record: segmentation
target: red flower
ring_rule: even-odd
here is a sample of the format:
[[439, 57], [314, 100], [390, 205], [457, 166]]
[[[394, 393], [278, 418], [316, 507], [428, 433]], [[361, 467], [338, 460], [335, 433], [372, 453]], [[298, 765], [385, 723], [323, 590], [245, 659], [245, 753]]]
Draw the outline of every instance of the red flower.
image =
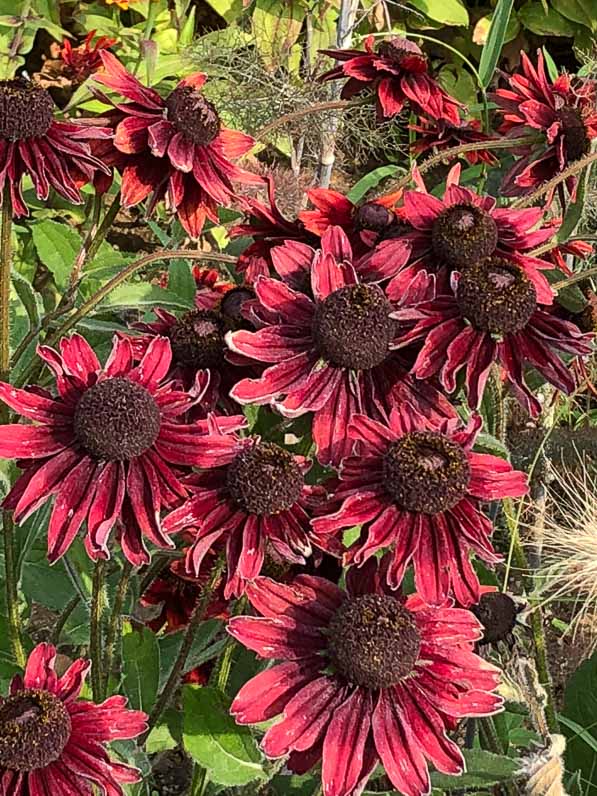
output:
[[[265, 277], [257, 278], [255, 289], [259, 303], [256, 313], [262, 318], [264, 327], [255, 332], [239, 331], [226, 336], [232, 351], [270, 365], [259, 379], [243, 379], [233, 389], [230, 396], [244, 404], [273, 404], [284, 416], [293, 417], [314, 411], [313, 436], [321, 463], [334, 465], [351, 452], [352, 442], [346, 438], [346, 425], [355, 411], [377, 416], [406, 396], [427, 413], [450, 416], [454, 409], [429, 385], [405, 379], [406, 367], [391, 351], [397, 328], [391, 318], [394, 308], [379, 285], [361, 283], [353, 264], [349, 242], [339, 227], [330, 227], [321, 240], [322, 249], [312, 258], [308, 250], [302, 265], [295, 243], [288, 246], [287, 283], [293, 277], [290, 265], [296, 267], [295, 276], [310, 270], [310, 283], [313, 299], [288, 284]], [[403, 294], [406, 305], [432, 295], [433, 279], [422, 272]]]
[[159, 307], [152, 310], [158, 320], [133, 324], [135, 328], [143, 333], [135, 336], [119, 335], [129, 339], [136, 359], [141, 359], [155, 337], [168, 337], [171, 346], [172, 359], [167, 378], [178, 379], [202, 409], [213, 410], [218, 405], [231, 414], [239, 407], [227, 397], [230, 391], [242, 375], [247, 375], [247, 371], [238, 370], [237, 366], [247, 364], [247, 360], [229, 352], [225, 342], [225, 336], [228, 331], [248, 325], [242, 313], [245, 302], [254, 298], [253, 291], [247, 287], [235, 287], [223, 293], [213, 289], [198, 290], [195, 299], [196, 308], [185, 313], [178, 317], [167, 310]]
[[226, 540], [228, 579], [223, 597], [240, 596], [244, 591], [247, 583], [260, 573], [269, 546], [284, 559], [301, 565], [312, 552], [312, 545], [327, 549], [327, 541], [312, 532], [310, 525], [311, 511], [321, 502], [322, 488], [305, 484], [304, 477], [311, 465], [303, 456], [295, 456], [273, 443], [263, 442], [257, 437], [241, 438], [235, 434], [225, 433], [219, 426], [220, 418], [209, 418], [210, 434], [197, 440], [198, 452], [197, 465], [210, 471], [190, 477], [188, 482], [193, 492], [193, 496], [165, 518], [164, 528], [168, 534], [192, 527], [196, 529], [195, 540], [187, 555], [187, 571], [198, 575], [205, 556], [212, 546]]
[[234, 284], [228, 280], [223, 280], [219, 271], [215, 269], [210, 269], [195, 265], [192, 269], [193, 276], [198, 289], [207, 289], [215, 291], [222, 294], [234, 288]]
[[140, 771], [109, 758], [105, 745], [111, 741], [137, 738], [146, 728], [146, 713], [126, 709], [127, 700], [121, 696], [113, 696], [100, 704], [78, 698], [92, 662], [81, 659], [76, 660], [60, 678], [54, 670], [56, 651], [53, 646], [43, 643], [35, 647], [29, 657], [23, 678], [18, 675], [13, 678], [8, 696], [0, 700], [0, 796], [90, 796], [95, 788], [111, 796], [124, 796], [123, 784], [139, 782]]
[[[504, 118], [501, 131], [513, 137], [528, 135], [536, 131], [542, 133], [537, 143], [518, 148], [516, 152], [520, 156], [510, 171], [505, 175], [502, 185], [502, 193], [507, 196], [525, 195], [564, 170], [568, 165], [589, 153], [592, 140], [597, 137], [597, 85], [595, 81], [562, 75], [551, 81], [546, 75], [543, 53], [538, 49], [536, 69], [523, 51], [521, 55], [522, 73], [510, 76], [508, 89], [498, 89], [492, 96]], [[566, 187], [574, 199], [578, 177], [573, 176], [566, 179]]]
[[76, 83], [81, 84], [92, 74], [102, 67], [100, 52], [110, 48], [116, 43], [117, 39], [104, 36], [99, 36], [97, 40], [92, 46], [92, 41], [97, 31], [93, 30], [88, 33], [83, 42], [78, 47], [73, 47], [68, 39], [64, 39], [62, 48], [59, 54], [63, 62], [67, 65], [70, 78]]
[[277, 205], [275, 195], [275, 185], [273, 176], [267, 178], [269, 206], [252, 197], [245, 200], [247, 206], [245, 223], [233, 227], [229, 233], [231, 237], [250, 236], [255, 241], [248, 246], [238, 259], [236, 270], [243, 275], [248, 283], [252, 284], [259, 275], [269, 276], [271, 264], [271, 248], [286, 241], [298, 241], [315, 245], [317, 239], [307, 231], [301, 220], [290, 221], [284, 217]]
[[49, 92], [37, 85], [20, 77], [15, 79], [0, 81], [0, 195], [3, 195], [5, 184], [9, 185], [12, 209], [15, 216], [28, 215], [28, 209], [23, 200], [21, 185], [25, 174], [31, 178], [37, 198], [44, 200], [48, 199], [50, 187], [66, 200], [75, 204], [81, 204], [80, 186], [92, 180], [97, 171], [109, 171], [102, 161], [92, 155], [88, 141], [109, 138], [111, 130], [101, 127], [84, 126], [73, 121], [59, 122], [54, 117], [54, 103]]
[[[478, 119], [472, 118], [457, 125], [451, 124], [441, 120], [431, 120], [421, 117], [418, 124], [408, 125], [418, 135], [411, 147], [413, 154], [419, 155], [432, 149], [439, 151], [449, 148], [466, 144], [493, 140], [490, 136], [480, 132], [481, 125]], [[471, 166], [482, 162], [494, 167], [498, 162], [498, 158], [487, 148], [463, 153], [462, 156]]]
[[184, 78], [165, 100], [154, 90], [144, 86], [110, 53], [103, 51], [101, 57], [106, 71], [94, 77], [97, 81], [119, 93], [130, 102], [114, 104], [119, 113], [115, 121], [114, 147], [125, 156], [121, 192], [123, 205], [129, 207], [139, 204], [151, 194], [149, 212], [163, 199], [170, 210], [176, 214], [187, 233], [193, 238], [199, 237], [207, 217], [218, 224], [217, 209], [219, 205], [229, 205], [236, 197], [232, 184], [233, 179], [245, 183], [262, 184], [262, 178], [241, 169], [231, 162], [252, 149], [254, 139], [242, 133], [222, 127], [216, 108], [200, 93], [207, 76], [200, 73]]
[[318, 577], [299, 575], [292, 585], [282, 585], [262, 576], [246, 588], [249, 600], [260, 616], [235, 617], [228, 622], [228, 633], [262, 658], [281, 660], [246, 682], [230, 706], [237, 723], [250, 724], [281, 718], [267, 729], [261, 748], [269, 758], [280, 758], [290, 753], [288, 767], [302, 774], [322, 760], [321, 772], [324, 796], [359, 796], [378, 762], [403, 796], [421, 796], [430, 792], [428, 761], [445, 774], [458, 775], [464, 771], [464, 761], [457, 744], [446, 735], [459, 718], [494, 714], [502, 705], [502, 699], [493, 693], [499, 682], [499, 670], [475, 654], [472, 648], [483, 632], [473, 613], [461, 608], [429, 608], [414, 594], [405, 601], [384, 591], [367, 566], [369, 578], [349, 570], [346, 591]]
[[[382, 242], [359, 263], [359, 273], [367, 280], [392, 277], [386, 289], [391, 300], [397, 300], [413, 278], [422, 268], [438, 276], [438, 292], [449, 292], [449, 273], [489, 256], [505, 257], [520, 266], [534, 285], [539, 302], [550, 304], [553, 299], [553, 292], [541, 270], [551, 268], [550, 264], [525, 253], [547, 241], [554, 235], [554, 224], [538, 227], [544, 216], [543, 208], [516, 210], [496, 207], [496, 201], [493, 197], [480, 195], [459, 185], [461, 168], [459, 163], [448, 172], [443, 200], [427, 192], [419, 174], [415, 171], [420, 190], [405, 192], [401, 217], [413, 230], [401, 238]], [[411, 245], [411, 254], [405, 266], [402, 254], [406, 242]]]
[[526, 364], [536, 369], [546, 381], [568, 394], [574, 389], [574, 379], [556, 351], [576, 356], [588, 355], [592, 350], [592, 335], [583, 335], [575, 324], [559, 319], [541, 306], [542, 300], [530, 272], [511, 260], [493, 255], [452, 274], [452, 287], [450, 293], [408, 309], [398, 311], [394, 317], [403, 322], [405, 330], [400, 345], [423, 344], [412, 371], [416, 378], [429, 378], [437, 374], [447, 393], [455, 392], [457, 376], [462, 370], [470, 407], [479, 407], [492, 362], [498, 362], [515, 394], [531, 414], [536, 415], [541, 410], [541, 404], [525, 382], [523, 371]]
[[428, 72], [428, 61], [421, 49], [413, 42], [401, 37], [394, 37], [380, 42], [374, 48], [375, 38], [369, 35], [364, 42], [365, 50], [322, 50], [322, 53], [344, 63], [323, 74], [322, 80], [349, 78], [342, 90], [341, 97], [346, 99], [350, 98], [371, 86], [375, 91], [380, 112], [386, 117], [391, 117], [401, 112], [407, 102], [416, 113], [424, 113], [436, 119], [444, 119], [456, 125], [460, 123], [459, 110], [461, 104], [446, 92]]
[[480, 417], [473, 418], [466, 429], [459, 428], [457, 419], [439, 424], [428, 421], [404, 404], [390, 414], [389, 422], [381, 423], [360, 415], [352, 416], [346, 434], [356, 445], [355, 454], [343, 460], [337, 490], [331, 501], [341, 504], [334, 513], [315, 519], [312, 526], [320, 533], [330, 533], [361, 525], [361, 535], [346, 554], [346, 562], [361, 565], [380, 550], [392, 547], [387, 574], [388, 586], [399, 589], [408, 565], [414, 563], [416, 590], [428, 604], [441, 605], [452, 594], [463, 607], [478, 602], [480, 595], [478, 579], [469, 560], [470, 550], [491, 564], [501, 560], [491, 545], [492, 522], [480, 511], [480, 502], [524, 495], [528, 492], [526, 476], [496, 456], [473, 453], [472, 448], [481, 424]]
[[[0, 437], [0, 457], [30, 461], [4, 502], [5, 508], [14, 510], [16, 522], [22, 522], [53, 495], [57, 495], [48, 527], [48, 557], [53, 563], [67, 551], [84, 522], [87, 527], [85, 542], [88, 553], [93, 559], [110, 556], [108, 543], [111, 530], [116, 524], [125, 557], [136, 566], [150, 560], [142, 537], [163, 548], [175, 546], [160, 526], [159, 514], [163, 507], [171, 507], [188, 493], [179, 479], [178, 467], [196, 464], [195, 444], [206, 425], [184, 425], [177, 422], [194, 400], [163, 379], [170, 369], [171, 354], [168, 339], [154, 338], [138, 366], [134, 367], [132, 346], [127, 339], [117, 340], [103, 369], [93, 350], [81, 336], [61, 340], [60, 353], [43, 345], [37, 351], [56, 377], [58, 396], [54, 397], [37, 386], [21, 390], [0, 381], [0, 399], [20, 415], [34, 421], [38, 425], [4, 425]], [[235, 420], [227, 418], [221, 421], [238, 428]]]
[[378, 241], [404, 233], [405, 229], [399, 214], [395, 212], [395, 206], [402, 196], [402, 191], [382, 196], [359, 205], [352, 202], [348, 197], [337, 191], [315, 187], [306, 192], [309, 199], [315, 210], [302, 211], [299, 216], [306, 229], [321, 237], [330, 226], [340, 226], [346, 234], [355, 253], [362, 253], [375, 245]]

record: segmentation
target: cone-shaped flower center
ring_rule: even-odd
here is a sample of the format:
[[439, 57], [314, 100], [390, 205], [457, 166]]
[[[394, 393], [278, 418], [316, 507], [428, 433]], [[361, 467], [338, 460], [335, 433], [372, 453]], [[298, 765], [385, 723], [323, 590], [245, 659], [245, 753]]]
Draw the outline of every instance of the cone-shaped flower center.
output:
[[463, 447], [438, 432], [417, 431], [405, 435], [390, 445], [383, 462], [383, 479], [386, 490], [401, 508], [409, 511], [430, 514], [435, 514], [448, 510], [457, 504], [466, 494], [470, 478], [470, 467], [466, 452]]
[[523, 271], [516, 265], [500, 258], [491, 257], [464, 269], [460, 276], [456, 294], [457, 301], [462, 313], [476, 329], [499, 335], [517, 332], [524, 328], [536, 309], [537, 301], [535, 287]]
[[225, 321], [221, 314], [212, 310], [192, 310], [179, 318], [168, 332], [174, 359], [178, 364], [195, 368], [209, 368], [222, 364], [225, 348], [224, 337], [227, 330]]
[[78, 441], [92, 457], [101, 460], [115, 461], [132, 459], [142, 454], [153, 445], [160, 431], [161, 419], [159, 408], [149, 391], [139, 384], [123, 377], [114, 377], [99, 382], [87, 390], [81, 398], [76, 408], [74, 418], [74, 431]]
[[380, 232], [390, 225], [393, 219], [393, 215], [387, 208], [380, 204], [375, 202], [368, 202], [358, 208], [354, 216], [354, 225], [356, 230], [364, 230], [376, 232]]
[[255, 295], [254, 291], [249, 288], [240, 286], [233, 288], [224, 294], [220, 304], [220, 311], [229, 323], [232, 328], [237, 329], [246, 326], [251, 326], [243, 316], [241, 311], [244, 303], [249, 300], [254, 299]]
[[328, 652], [333, 665], [350, 684], [372, 689], [386, 688], [396, 684], [410, 674], [418, 658], [420, 647], [420, 635], [412, 614], [399, 600], [387, 595], [370, 594], [347, 599], [333, 617], [328, 628]]
[[320, 355], [334, 365], [359, 370], [368, 370], [380, 364], [388, 356], [389, 346], [395, 334], [396, 324], [390, 317], [392, 306], [379, 287], [368, 285], [353, 285], [336, 290], [317, 306], [314, 318], [314, 338]]
[[29, 689], [18, 692], [1, 701], [0, 708], [0, 769], [25, 772], [46, 767], [59, 758], [67, 743], [71, 733], [71, 719], [61, 700], [53, 694], [45, 690]]
[[197, 145], [206, 145], [212, 142], [218, 135], [220, 131], [220, 118], [213, 104], [204, 97], [201, 92], [190, 86], [179, 86], [172, 91], [165, 101], [168, 119], [178, 131], [182, 133], [186, 139]]
[[227, 486], [232, 497], [242, 510], [248, 513], [262, 516], [277, 514], [292, 507], [300, 497], [304, 484], [304, 478], [297, 463], [292, 455], [274, 443], [260, 442], [247, 448], [238, 454], [227, 470]]
[[432, 226], [432, 245], [434, 253], [442, 260], [454, 267], [464, 267], [492, 254], [497, 246], [498, 234], [496, 223], [489, 213], [482, 209], [471, 204], [457, 204], [449, 207], [438, 215]]
[[52, 124], [54, 103], [49, 93], [38, 85], [21, 78], [0, 81], [0, 140], [16, 141], [45, 135]]
[[491, 644], [508, 639], [515, 625], [518, 612], [515, 602], [509, 595], [501, 592], [492, 592], [482, 595], [479, 603], [471, 608], [472, 611], [483, 626], [484, 634], [481, 643]]
[[564, 139], [564, 147], [567, 160], [572, 162], [581, 158], [590, 151], [590, 141], [582, 115], [579, 109], [574, 107], [564, 106], [557, 114], [561, 125], [563, 129]]
[[415, 71], [420, 72], [426, 70], [426, 57], [415, 43], [406, 39], [399, 37], [394, 37], [389, 40], [384, 40], [378, 45], [377, 52], [382, 56], [390, 60], [398, 66], [407, 65], [410, 71]]

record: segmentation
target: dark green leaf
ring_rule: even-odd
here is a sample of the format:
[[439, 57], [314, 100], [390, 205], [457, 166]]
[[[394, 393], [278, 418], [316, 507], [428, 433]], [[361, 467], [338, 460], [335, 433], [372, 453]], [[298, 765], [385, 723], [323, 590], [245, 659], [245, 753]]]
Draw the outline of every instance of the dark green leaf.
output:
[[70, 274], [81, 245], [81, 240], [76, 231], [66, 225], [49, 219], [45, 219], [31, 226], [31, 231], [33, 239], [39, 258], [52, 273], [57, 286], [61, 289], [65, 289]]
[[133, 630], [130, 625], [125, 625], [123, 639], [122, 651], [123, 665], [123, 688], [130, 701], [130, 707], [149, 712], [154, 704], [159, 687], [160, 669], [160, 652], [158, 642], [154, 633], [145, 627]]
[[146, 309], [158, 306], [176, 309], [188, 309], [193, 307], [192, 303], [169, 291], [152, 284], [140, 282], [120, 285], [108, 295], [102, 305], [103, 307], [134, 308]]
[[597, 785], [594, 774], [597, 769], [597, 652], [590, 659], [581, 665], [569, 680], [565, 693], [564, 707], [561, 718], [564, 732], [567, 737], [566, 762], [568, 771], [581, 771], [584, 778], [590, 784], [585, 796], [597, 796]]
[[368, 173], [355, 184], [347, 195], [350, 200], [356, 204], [370, 191], [379, 185], [382, 181], [388, 177], [396, 176], [405, 170], [395, 165], [385, 165], [377, 168]]
[[485, 89], [489, 86], [494, 74], [505, 39], [506, 32], [513, 6], [515, 0], [499, 0], [492, 17], [489, 33], [481, 54], [479, 68], [479, 76], [481, 84]]
[[497, 755], [481, 749], [463, 750], [466, 763], [466, 772], [459, 777], [448, 776], [435, 771], [431, 775], [432, 785], [437, 788], [449, 790], [455, 788], [470, 788], [489, 787], [501, 782], [512, 781], [515, 777], [516, 772], [520, 769], [520, 761], [506, 756]]
[[197, 291], [195, 280], [193, 276], [191, 267], [189, 262], [184, 260], [175, 260], [170, 263], [168, 274], [168, 291], [192, 305]]
[[266, 779], [260, 752], [249, 729], [245, 726], [237, 725], [228, 712], [228, 705], [220, 693], [214, 688], [186, 686], [183, 693], [183, 735], [185, 748], [194, 760], [209, 771], [210, 780], [228, 786], [244, 785], [256, 779]]
[[518, 16], [523, 25], [534, 33], [540, 36], [556, 36], [573, 37], [575, 33], [575, 27], [564, 17], [553, 8], [549, 8], [546, 14], [540, 4], [531, 0], [518, 10]]

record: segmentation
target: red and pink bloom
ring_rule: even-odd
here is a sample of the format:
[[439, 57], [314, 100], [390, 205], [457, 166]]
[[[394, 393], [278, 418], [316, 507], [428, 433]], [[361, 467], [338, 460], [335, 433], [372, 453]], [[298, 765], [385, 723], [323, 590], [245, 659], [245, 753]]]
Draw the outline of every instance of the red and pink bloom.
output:
[[481, 510], [481, 503], [527, 494], [527, 477], [498, 457], [474, 452], [472, 448], [481, 424], [481, 418], [474, 416], [466, 428], [459, 427], [457, 420], [449, 420], [439, 425], [416, 414], [406, 403], [391, 413], [386, 424], [357, 414], [348, 422], [347, 435], [355, 446], [354, 454], [342, 460], [337, 488], [330, 501], [334, 512], [314, 519], [313, 526], [319, 533], [335, 533], [357, 526], [361, 527], [360, 535], [345, 555], [345, 563], [360, 566], [384, 549], [388, 550], [387, 583], [393, 590], [400, 587], [407, 567], [413, 563], [416, 591], [430, 605], [442, 605], [450, 595], [463, 607], [479, 602], [480, 585], [470, 560], [471, 552], [492, 565], [502, 559], [491, 546], [492, 523]]
[[483, 635], [479, 623], [468, 610], [448, 607], [429, 608], [414, 594], [405, 601], [383, 588], [371, 565], [363, 572], [349, 571], [346, 591], [320, 578], [300, 574], [292, 584], [282, 585], [262, 576], [247, 587], [248, 598], [258, 615], [231, 618], [227, 632], [263, 659], [279, 661], [246, 682], [232, 703], [231, 712], [239, 724], [253, 724], [281, 717], [269, 727], [262, 741], [263, 752], [272, 759], [289, 755], [287, 767], [302, 774], [320, 762], [324, 796], [359, 796], [379, 761], [393, 785], [405, 796], [422, 796], [430, 792], [429, 762], [442, 772], [456, 776], [465, 770], [461, 751], [447, 733], [461, 717], [492, 715], [501, 708], [501, 699], [493, 693], [499, 682], [499, 670], [473, 653], [473, 645]]
[[99, 705], [79, 697], [92, 662], [81, 659], [76, 660], [60, 678], [55, 671], [56, 650], [52, 645], [41, 643], [31, 652], [22, 678], [19, 674], [13, 678], [8, 696], [0, 699], [0, 796], [91, 796], [96, 788], [111, 796], [124, 796], [123, 785], [137, 782], [141, 779], [139, 770], [110, 758], [105, 745], [114, 740], [134, 739], [146, 730], [146, 713], [126, 709], [127, 700], [120, 696], [112, 696]]

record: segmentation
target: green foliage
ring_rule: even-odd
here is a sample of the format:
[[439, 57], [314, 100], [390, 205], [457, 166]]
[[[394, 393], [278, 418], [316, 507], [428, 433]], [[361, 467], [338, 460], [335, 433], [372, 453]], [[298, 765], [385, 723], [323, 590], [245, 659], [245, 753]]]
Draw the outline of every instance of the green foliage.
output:
[[487, 88], [491, 81], [501, 53], [506, 36], [509, 21], [514, 3], [514, 0], [498, 0], [497, 5], [492, 17], [488, 35], [481, 54], [479, 65], [479, 75], [482, 86]]
[[566, 761], [568, 770], [573, 772], [580, 770], [586, 784], [585, 796], [595, 796], [597, 789], [594, 773], [597, 769], [597, 652], [571, 676], [566, 688], [564, 706], [561, 718], [564, 732], [567, 736]]

